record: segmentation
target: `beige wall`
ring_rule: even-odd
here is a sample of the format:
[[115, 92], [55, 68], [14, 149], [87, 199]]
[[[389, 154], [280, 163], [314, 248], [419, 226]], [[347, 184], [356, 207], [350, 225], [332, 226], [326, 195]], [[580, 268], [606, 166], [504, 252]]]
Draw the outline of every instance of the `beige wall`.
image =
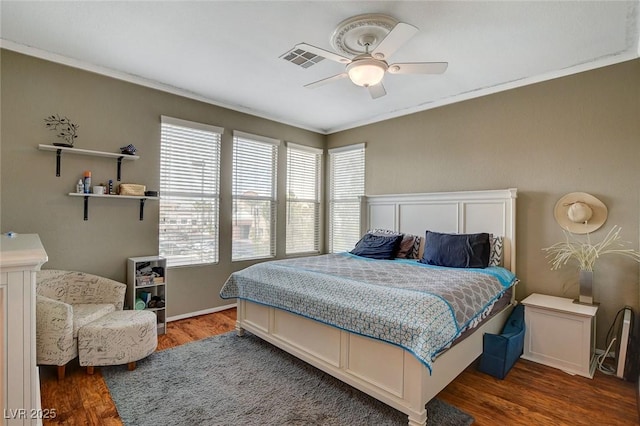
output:
[[[155, 255], [158, 250], [158, 201], [146, 201], [144, 222], [138, 220], [139, 203], [134, 200], [89, 199], [89, 221], [83, 221], [83, 200], [65, 195], [73, 191], [84, 169], [92, 170], [93, 183], [116, 178], [116, 160], [63, 154], [61, 176], [55, 178], [55, 153], [37, 150], [37, 145], [55, 142], [55, 136], [45, 128], [43, 119], [52, 114], [66, 115], [79, 125], [76, 147], [93, 150], [119, 152], [119, 147], [132, 143], [138, 148], [140, 160], [123, 162], [123, 182], [142, 183], [152, 190], [159, 187], [160, 114], [225, 127], [222, 143], [220, 238], [220, 263], [215, 265], [171, 269], [168, 273], [168, 316], [176, 316], [230, 304], [218, 296], [221, 286], [232, 271], [248, 266], [249, 262], [231, 262], [231, 133], [233, 129], [322, 148], [326, 138], [322, 135], [152, 89], [3, 50], [1, 60], [1, 232], [38, 233], [50, 258], [44, 268], [79, 270], [97, 274], [121, 281], [126, 281], [126, 258], [134, 256]], [[284, 255], [285, 217], [284, 202], [278, 207], [278, 255]], [[286, 149], [281, 144], [278, 194], [284, 194]]]
[[[401, 193], [518, 187], [519, 192], [517, 212], [519, 299], [533, 292], [575, 297], [577, 273], [570, 267], [551, 272], [542, 250], [563, 237], [552, 215], [555, 202], [567, 192], [586, 191], [601, 199], [609, 209], [609, 220], [593, 237], [600, 238], [614, 223], [623, 227], [623, 237], [638, 249], [639, 234], [640, 84], [640, 60], [625, 63], [435, 109], [330, 135], [323, 135], [151, 89], [3, 50], [1, 58], [1, 163], [0, 232], [39, 233], [51, 259], [45, 267], [82, 270], [125, 281], [126, 257], [157, 254], [158, 202], [148, 200], [143, 223], [138, 220], [138, 205], [136, 201], [90, 199], [89, 222], [82, 221], [82, 199], [68, 197], [83, 170], [92, 169], [95, 182], [115, 177], [115, 161], [70, 155], [62, 157], [62, 177], [55, 178], [55, 154], [36, 150], [37, 145], [55, 140], [45, 128], [43, 118], [54, 113], [65, 114], [80, 124], [77, 147], [116, 152], [119, 147], [132, 142], [139, 150], [140, 160], [123, 164], [123, 182], [145, 183], [150, 189], [158, 187], [160, 114], [224, 127], [221, 206], [220, 261], [218, 265], [172, 269], [169, 274], [168, 316], [176, 316], [227, 304], [217, 296], [221, 285], [232, 271], [248, 266], [248, 262], [230, 263], [230, 240], [231, 130], [235, 129], [318, 147], [333, 147], [366, 141], [366, 189], [369, 194]], [[602, 303], [598, 319], [600, 343], [617, 310], [626, 304], [638, 309], [638, 265], [622, 258], [611, 257], [599, 259], [594, 279], [596, 299]], [[278, 226], [278, 254], [283, 255], [284, 226]], [[284, 194], [284, 169], [279, 169], [279, 194]], [[279, 206], [277, 223], [284, 224], [284, 205]], [[279, 150], [283, 166], [285, 151]]]
[[[577, 271], [570, 266], [552, 272], [542, 250], [564, 237], [553, 217], [553, 206], [561, 196], [569, 192], [582, 191], [593, 194], [607, 205], [610, 214], [603, 228], [592, 235], [598, 240], [614, 225], [621, 225], [623, 237], [638, 249], [639, 222], [640, 142], [640, 59], [625, 63], [450, 105], [330, 135], [327, 148], [366, 141], [366, 194], [377, 194], [490, 189], [518, 187], [517, 214], [517, 274], [522, 281], [516, 293], [520, 299], [533, 292], [570, 297], [577, 296]], [[597, 261], [594, 277], [595, 298], [602, 303], [598, 319], [599, 342], [603, 342], [605, 334], [616, 312], [626, 304], [638, 309], [638, 264], [620, 257], [604, 257]]]

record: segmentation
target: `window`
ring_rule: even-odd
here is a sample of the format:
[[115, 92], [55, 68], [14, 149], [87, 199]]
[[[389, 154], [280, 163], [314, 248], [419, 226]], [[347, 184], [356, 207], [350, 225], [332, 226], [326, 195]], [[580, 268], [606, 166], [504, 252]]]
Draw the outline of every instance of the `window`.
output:
[[220, 164], [220, 142], [223, 128], [161, 116], [160, 197], [159, 254], [167, 258], [167, 266], [175, 266], [214, 263], [218, 262], [219, 232], [219, 186]]
[[287, 173], [286, 254], [317, 253], [320, 249], [320, 187], [322, 150], [295, 144], [287, 143]]
[[329, 214], [329, 252], [333, 253], [352, 250], [360, 237], [360, 196], [364, 195], [365, 171], [365, 144], [359, 144], [329, 150], [329, 183], [330, 187]]
[[276, 183], [278, 140], [234, 131], [233, 146], [233, 184], [232, 190], [233, 204], [232, 261], [271, 257], [275, 256]]

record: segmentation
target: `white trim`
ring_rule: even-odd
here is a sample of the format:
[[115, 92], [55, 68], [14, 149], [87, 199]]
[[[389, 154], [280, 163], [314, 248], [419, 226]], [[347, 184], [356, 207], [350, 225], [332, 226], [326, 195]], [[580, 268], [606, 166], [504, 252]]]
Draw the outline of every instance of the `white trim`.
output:
[[222, 135], [224, 133], [224, 129], [225, 128], [208, 124], [196, 122], [185, 120], [163, 115], [160, 115], [161, 123], [164, 124], [172, 125], [189, 128], [204, 131], [218, 133]]
[[538, 83], [620, 63], [637, 59], [640, 55], [640, 44], [636, 51], [626, 52], [597, 59], [593, 61], [550, 72], [542, 75], [525, 78], [506, 83], [458, 94], [445, 98], [398, 110], [372, 118], [365, 119], [334, 127], [322, 128], [274, 116], [249, 108], [216, 101], [211, 99], [180, 88], [112, 69], [89, 63], [4, 39], [0, 39], [0, 48], [12, 51], [116, 79], [194, 100], [244, 113], [278, 123], [284, 124], [318, 133], [324, 135], [328, 135], [355, 128], [431, 109]]
[[372, 195], [365, 195], [366, 202], [370, 204], [376, 204], [386, 199], [404, 203], [408, 202], [423, 201], [427, 200], [432, 201], [457, 201], [461, 200], [465, 201], [476, 200], [503, 199], [513, 199], [517, 198], [517, 188], [509, 188], [507, 189], [487, 190], [465, 191], [445, 192], [423, 193], [394, 194]]
[[637, 52], [630, 51], [603, 57], [592, 61], [534, 76], [460, 93], [406, 108], [400, 108], [391, 112], [373, 117], [351, 122], [347, 124], [323, 129], [323, 133], [328, 135], [404, 116], [441, 107], [508, 91], [514, 89], [569, 76], [617, 64], [637, 59], [640, 55], [640, 45]]
[[302, 151], [307, 151], [316, 154], [322, 155], [324, 151], [323, 150], [323, 149], [313, 147], [305, 145], [298, 144], [293, 142], [287, 142], [289, 141], [285, 142], [287, 148], [289, 148]]
[[322, 129], [302, 123], [293, 121], [280, 117], [276, 118], [266, 113], [262, 113], [253, 109], [232, 104], [216, 101], [212, 99], [181, 88], [162, 83], [138, 76], [93, 64], [85, 62], [72, 58], [24, 45], [4, 39], [0, 39], [0, 48], [9, 50], [29, 56], [64, 65], [89, 72], [127, 82], [171, 94], [198, 101], [211, 105], [222, 107], [230, 110], [244, 113], [274, 122], [284, 124], [322, 134], [326, 135], [329, 134], [326, 129]]
[[[627, 15], [627, 19], [630, 19], [637, 24], [634, 26], [635, 30], [635, 34], [631, 35], [627, 33], [628, 40], [630, 39], [634, 41], [636, 44], [637, 49], [636, 50], [635, 55], [631, 55], [633, 60], [633, 56], [640, 58], [640, 29], [637, 23], [640, 22], [640, 8], [637, 2], [634, 8], [635, 10], [635, 16], [633, 16], [631, 12]], [[624, 56], [623, 54], [619, 56]]]
[[344, 146], [333, 148], [328, 149], [328, 153], [331, 155], [332, 154], [343, 152], [353, 151], [362, 149], [364, 150], [366, 146], [366, 143], [362, 142], [364, 143], [360, 143]]
[[236, 130], [233, 130], [233, 138], [239, 138], [256, 141], [273, 144], [274, 145], [279, 146], [281, 142], [279, 139], [272, 138], [268, 137], [244, 132]]
[[187, 313], [169, 317], [167, 318], [167, 322], [170, 322], [180, 320], [197, 316], [209, 314], [226, 310], [237, 307], [237, 303], [231, 304], [213, 308], [192, 312]]

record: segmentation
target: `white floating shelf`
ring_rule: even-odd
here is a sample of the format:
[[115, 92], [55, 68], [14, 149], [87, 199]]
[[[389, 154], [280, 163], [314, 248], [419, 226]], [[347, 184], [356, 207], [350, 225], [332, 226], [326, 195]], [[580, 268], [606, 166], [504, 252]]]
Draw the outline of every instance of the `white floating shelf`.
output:
[[157, 200], [160, 198], [156, 196], [139, 196], [119, 195], [103, 194], [81, 193], [70, 193], [67, 195], [74, 197], [84, 197], [84, 220], [87, 221], [88, 219], [88, 202], [89, 198], [98, 198], [121, 199], [132, 199], [139, 200], [140, 204], [139, 213], [139, 220], [142, 221], [144, 216], [144, 205], [146, 200]]
[[39, 150], [48, 151], [52, 151], [56, 152], [59, 151], [72, 154], [93, 156], [113, 158], [121, 158], [125, 160], [138, 160], [140, 157], [136, 155], [130, 155], [119, 153], [89, 150], [70, 147], [57, 146], [53, 145], [40, 144], [38, 147]]
[[139, 199], [158, 200], [160, 197], [150, 196], [140, 196], [120, 195], [104, 194], [82, 193], [69, 193], [68, 196], [83, 197], [95, 197], [100, 198], [123, 199], [136, 199], [141, 200]]
[[117, 160], [117, 181], [121, 181], [121, 166], [122, 160], [136, 160], [140, 158], [139, 156], [120, 153], [107, 152], [81, 149], [71, 147], [57, 146], [53, 145], [39, 144], [38, 147], [39, 150], [56, 152], [56, 177], [59, 177], [61, 172], [61, 157], [63, 152], [66, 153], [80, 155], [92, 156], [108, 158], [113, 158]]

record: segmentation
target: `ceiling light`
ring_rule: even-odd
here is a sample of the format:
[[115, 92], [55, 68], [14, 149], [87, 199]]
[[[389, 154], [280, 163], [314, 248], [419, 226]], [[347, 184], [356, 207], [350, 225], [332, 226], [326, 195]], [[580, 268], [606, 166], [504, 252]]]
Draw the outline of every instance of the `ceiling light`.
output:
[[357, 85], [365, 87], [373, 86], [379, 84], [381, 81], [387, 68], [387, 64], [383, 61], [378, 60], [371, 58], [365, 58], [363, 59], [355, 60], [347, 66], [347, 72], [352, 82]]

